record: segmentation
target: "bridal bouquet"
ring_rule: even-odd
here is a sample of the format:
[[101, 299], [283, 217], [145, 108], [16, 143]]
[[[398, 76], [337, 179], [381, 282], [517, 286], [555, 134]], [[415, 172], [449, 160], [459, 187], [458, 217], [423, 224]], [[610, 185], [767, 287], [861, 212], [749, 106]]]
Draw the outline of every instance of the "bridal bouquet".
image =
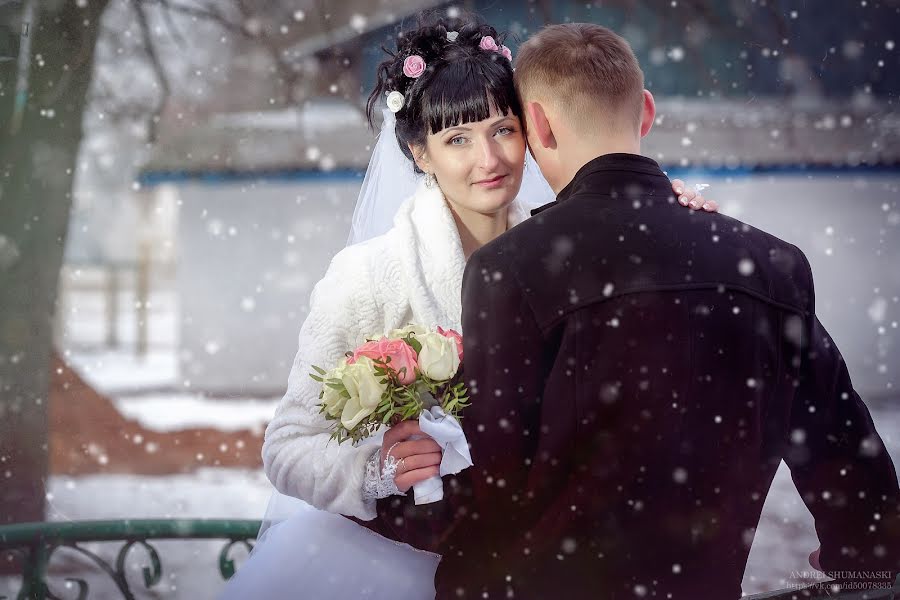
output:
[[[456, 473], [472, 464], [466, 440], [457, 418], [461, 410], [468, 405], [468, 391], [461, 379], [460, 365], [463, 357], [462, 338], [459, 333], [438, 327], [436, 331], [429, 331], [414, 324], [379, 338], [371, 338], [354, 350], [346, 353], [345, 357], [329, 372], [313, 364], [311, 377], [322, 384], [320, 411], [333, 425], [332, 438], [341, 443], [347, 439], [357, 442], [374, 434], [381, 426], [409, 419], [418, 419], [422, 430], [440, 444], [444, 451], [440, 469], [440, 476]], [[442, 481], [439, 476], [413, 485], [416, 505], [443, 499]]]

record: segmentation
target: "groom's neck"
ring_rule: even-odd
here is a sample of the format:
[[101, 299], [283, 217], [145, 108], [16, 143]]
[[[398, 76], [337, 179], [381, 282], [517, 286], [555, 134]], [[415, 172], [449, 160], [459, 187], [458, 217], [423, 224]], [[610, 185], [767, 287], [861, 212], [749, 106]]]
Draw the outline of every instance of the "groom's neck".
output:
[[560, 164], [564, 165], [565, 176], [561, 186], [557, 193], [572, 181], [580, 169], [589, 162], [602, 155], [618, 153], [640, 154], [640, 138], [609, 138], [601, 140], [578, 140], [565, 146], [562, 142], [559, 144]]

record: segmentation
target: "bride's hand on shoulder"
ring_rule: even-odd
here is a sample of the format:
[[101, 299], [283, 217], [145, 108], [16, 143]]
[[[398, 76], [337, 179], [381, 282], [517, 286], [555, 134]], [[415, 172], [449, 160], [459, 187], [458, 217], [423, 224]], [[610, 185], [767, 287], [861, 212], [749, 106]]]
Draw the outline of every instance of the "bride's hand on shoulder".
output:
[[674, 179], [671, 181], [673, 190], [679, 202], [682, 206], [689, 207], [694, 210], [703, 210], [707, 212], [718, 212], [718, 204], [712, 200], [706, 200], [700, 192], [688, 188], [682, 179]]
[[397, 488], [400, 492], [406, 492], [415, 484], [440, 474], [439, 466], [442, 458], [441, 446], [426, 434], [422, 432], [417, 421], [403, 421], [385, 431], [381, 448], [382, 466], [382, 472], [386, 464], [396, 461], [396, 471], [394, 475], [394, 481]]

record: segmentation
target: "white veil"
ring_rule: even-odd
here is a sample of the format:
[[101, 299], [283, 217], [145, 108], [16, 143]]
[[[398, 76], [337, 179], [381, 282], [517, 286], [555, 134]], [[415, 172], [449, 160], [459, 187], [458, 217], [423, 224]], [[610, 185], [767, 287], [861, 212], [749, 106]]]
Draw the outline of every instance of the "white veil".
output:
[[[415, 173], [411, 162], [401, 151], [395, 135], [395, 116], [389, 109], [384, 109], [382, 126], [363, 181], [353, 215], [347, 245], [356, 244], [386, 233], [392, 226], [394, 217], [402, 203], [414, 193], [417, 186], [423, 177]], [[520, 191], [510, 208], [517, 216], [516, 222], [528, 217], [531, 209], [541, 206], [555, 199], [555, 195], [542, 175], [530, 152], [526, 152], [525, 166]], [[265, 533], [269, 527], [288, 518], [299, 510], [312, 510], [311, 506], [302, 500], [273, 491], [257, 539], [258, 543], [262, 541]], [[380, 435], [366, 439], [364, 443], [380, 443]]]
[[412, 162], [401, 151], [395, 133], [396, 118], [393, 112], [386, 108], [383, 111], [383, 122], [366, 171], [352, 218], [350, 232], [347, 245], [352, 245], [386, 233], [392, 226], [394, 217], [402, 203], [413, 194], [419, 182], [424, 178], [415, 172]]

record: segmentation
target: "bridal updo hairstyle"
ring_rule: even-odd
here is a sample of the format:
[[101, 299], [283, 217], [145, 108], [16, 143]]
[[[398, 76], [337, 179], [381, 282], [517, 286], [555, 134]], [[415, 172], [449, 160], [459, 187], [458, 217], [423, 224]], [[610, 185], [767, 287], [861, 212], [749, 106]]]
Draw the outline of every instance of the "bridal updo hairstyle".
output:
[[[428, 135], [446, 128], [487, 119], [493, 107], [502, 114], [509, 112], [520, 118], [523, 113], [515, 90], [511, 61], [500, 51], [482, 49], [482, 39], [489, 35], [499, 47], [503, 42], [497, 31], [474, 15], [463, 13], [454, 17], [434, 13], [420, 16], [416, 28], [398, 33], [395, 52], [383, 48], [391, 57], [381, 63], [377, 71], [377, 82], [367, 101], [367, 119], [374, 130], [376, 113], [390, 92], [398, 92], [404, 96], [403, 106], [395, 113], [397, 141], [405, 156], [411, 160], [417, 173], [421, 173], [407, 144], [423, 148]], [[424, 60], [425, 70], [418, 78], [404, 75], [404, 62], [410, 56], [419, 56]]]

